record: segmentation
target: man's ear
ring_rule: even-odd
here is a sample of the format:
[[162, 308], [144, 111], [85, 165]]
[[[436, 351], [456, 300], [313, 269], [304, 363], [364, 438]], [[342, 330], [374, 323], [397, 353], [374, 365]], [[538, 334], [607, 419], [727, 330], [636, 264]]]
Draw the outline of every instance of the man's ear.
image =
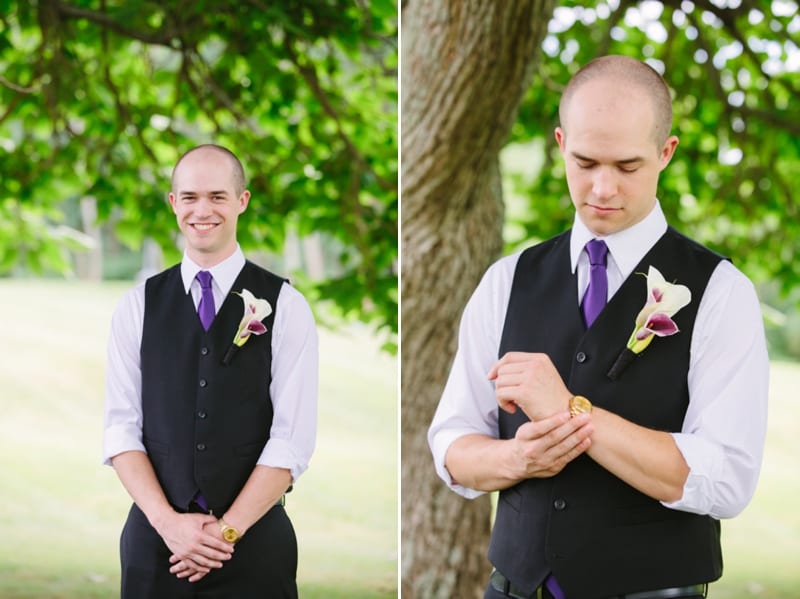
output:
[[672, 158], [679, 143], [679, 138], [673, 135], [666, 140], [660, 151], [659, 160], [659, 170], [663, 170], [668, 165]]
[[239, 214], [242, 214], [246, 209], [248, 205], [251, 194], [248, 190], [242, 192], [239, 198], [240, 206]]
[[563, 156], [565, 150], [565, 134], [564, 130], [560, 127], [556, 127], [554, 132], [554, 136], [558, 144], [560, 150]]

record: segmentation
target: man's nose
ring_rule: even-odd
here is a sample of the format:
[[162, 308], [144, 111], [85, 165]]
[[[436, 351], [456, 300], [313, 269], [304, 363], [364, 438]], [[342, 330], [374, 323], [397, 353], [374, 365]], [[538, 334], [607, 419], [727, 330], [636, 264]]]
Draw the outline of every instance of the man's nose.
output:
[[600, 167], [595, 171], [592, 186], [592, 190], [595, 196], [600, 199], [609, 199], [615, 196], [617, 192], [617, 178], [611, 168]]
[[196, 203], [194, 207], [196, 216], [200, 217], [204, 217], [211, 216], [213, 212], [210, 200], [206, 198], [200, 197]]

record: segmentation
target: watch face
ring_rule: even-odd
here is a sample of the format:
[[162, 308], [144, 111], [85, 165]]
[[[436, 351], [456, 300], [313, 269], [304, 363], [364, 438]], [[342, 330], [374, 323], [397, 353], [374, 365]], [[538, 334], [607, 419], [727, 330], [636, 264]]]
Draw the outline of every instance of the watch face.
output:
[[231, 528], [225, 528], [222, 533], [223, 537], [227, 542], [234, 543], [237, 541], [239, 536], [235, 529]]

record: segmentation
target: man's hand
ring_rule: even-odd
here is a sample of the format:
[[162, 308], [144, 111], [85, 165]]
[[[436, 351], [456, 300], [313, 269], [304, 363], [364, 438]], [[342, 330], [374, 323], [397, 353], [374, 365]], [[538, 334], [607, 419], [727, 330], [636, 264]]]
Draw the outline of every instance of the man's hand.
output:
[[158, 528], [158, 532], [173, 555], [170, 559], [171, 567], [170, 572], [181, 578], [189, 577], [190, 583], [198, 580], [214, 568], [221, 568], [226, 560], [231, 559], [234, 547], [223, 540], [215, 516], [202, 514], [175, 514], [170, 517]]
[[543, 419], [559, 412], [568, 410], [568, 402], [572, 396], [549, 357], [542, 353], [509, 352], [494, 364], [488, 374], [488, 379], [494, 381], [496, 398], [501, 409], [514, 414], [518, 406], [533, 421]]
[[571, 419], [567, 413], [561, 412], [542, 420], [527, 422], [520, 426], [510, 444], [510, 458], [509, 465], [514, 473], [514, 478], [521, 479], [550, 477], [556, 475], [570, 462], [587, 450], [591, 444], [591, 436], [594, 431], [589, 415], [583, 414]]

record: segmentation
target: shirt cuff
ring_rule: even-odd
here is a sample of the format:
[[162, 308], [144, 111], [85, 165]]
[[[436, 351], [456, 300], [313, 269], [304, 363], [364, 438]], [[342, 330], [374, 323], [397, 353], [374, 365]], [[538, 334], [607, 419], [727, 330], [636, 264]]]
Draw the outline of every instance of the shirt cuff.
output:
[[690, 470], [689, 474], [683, 488], [683, 496], [676, 502], [660, 502], [666, 507], [673, 509], [704, 515], [718, 516], [713, 513], [715, 505], [714, 496], [715, 491], [714, 486], [716, 480], [721, 480], [723, 473], [725, 457], [723, 448], [718, 444], [693, 434], [679, 433], [672, 433], [673, 437]]
[[303, 459], [294, 446], [288, 441], [284, 439], [274, 438], [270, 438], [264, 448], [257, 462], [258, 465], [266, 466], [276, 468], [288, 469], [291, 473], [293, 484], [300, 476], [308, 467], [308, 459]]
[[468, 499], [473, 499], [485, 494], [485, 492], [472, 489], [463, 486], [454, 481], [445, 465], [446, 454], [451, 444], [459, 438], [466, 435], [477, 433], [472, 429], [447, 429], [438, 431], [430, 440], [431, 448], [434, 459], [435, 468], [437, 473], [451, 490]]
[[131, 423], [129, 424], [117, 424], [108, 426], [104, 431], [103, 446], [103, 465], [111, 465], [111, 459], [116, 456], [127, 451], [133, 451], [138, 450], [147, 453], [141, 439], [141, 431], [136, 424]]

